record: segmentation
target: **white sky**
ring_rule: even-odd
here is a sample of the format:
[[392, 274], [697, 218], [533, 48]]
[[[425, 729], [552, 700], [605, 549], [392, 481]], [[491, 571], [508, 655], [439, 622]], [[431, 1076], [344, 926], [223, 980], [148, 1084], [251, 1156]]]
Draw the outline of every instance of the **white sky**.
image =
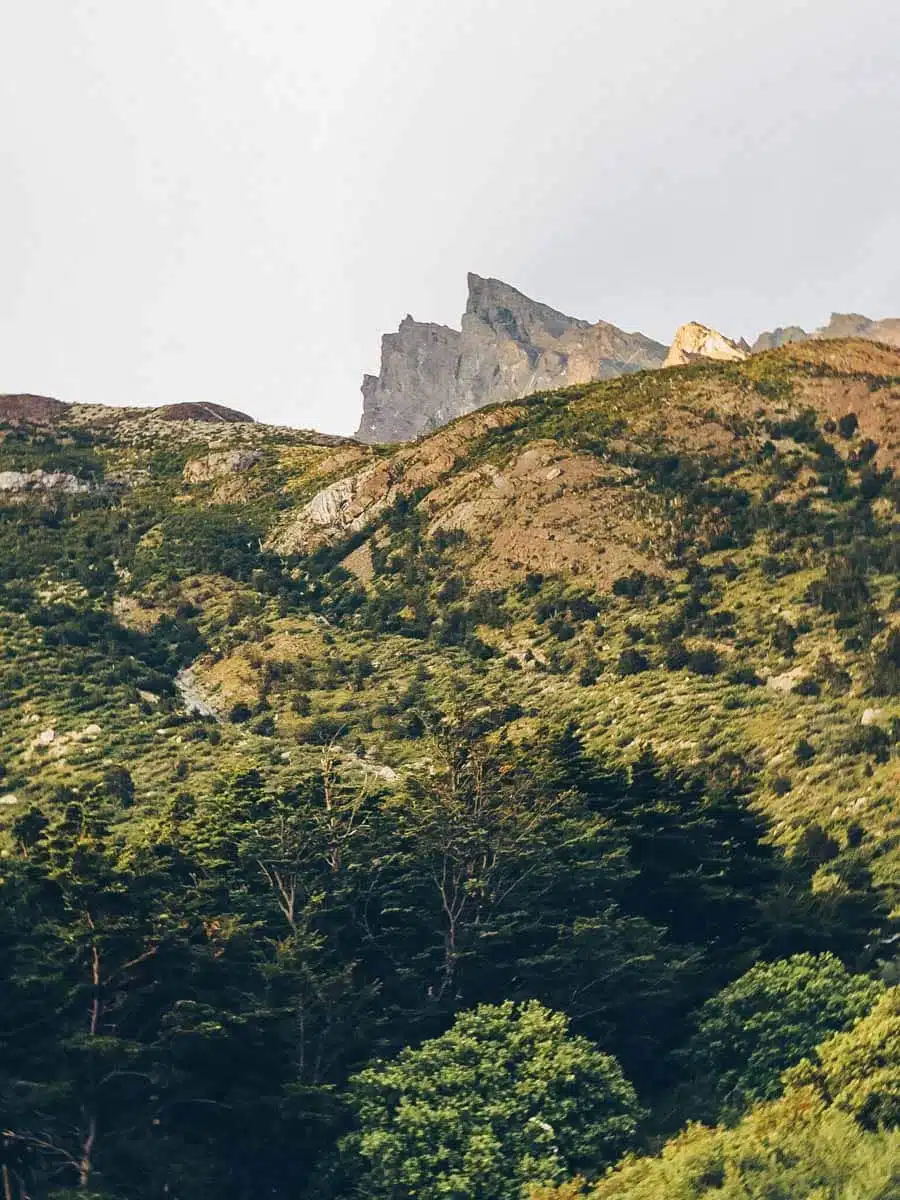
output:
[[667, 341], [680, 322], [698, 318], [735, 337], [780, 323], [822, 324], [832, 309], [900, 316], [900, 2], [890, 0], [256, 0], [0, 0], [0, 391], [33, 391], [75, 401], [134, 404], [205, 400], [243, 408], [261, 419], [351, 433], [359, 419], [361, 373], [378, 369], [380, 336], [407, 314], [456, 325], [464, 304], [466, 270], [496, 276], [575, 316], [606, 319]]

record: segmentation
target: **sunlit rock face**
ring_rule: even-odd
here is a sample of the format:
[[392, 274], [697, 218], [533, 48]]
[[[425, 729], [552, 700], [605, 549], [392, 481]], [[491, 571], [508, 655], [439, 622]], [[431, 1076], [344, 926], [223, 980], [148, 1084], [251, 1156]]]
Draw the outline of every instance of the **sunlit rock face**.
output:
[[750, 350], [745, 342], [735, 342], [713, 329], [698, 322], [689, 322], [678, 329], [664, 363], [666, 367], [685, 365], [698, 360], [709, 359], [720, 361], [742, 361], [749, 356]]

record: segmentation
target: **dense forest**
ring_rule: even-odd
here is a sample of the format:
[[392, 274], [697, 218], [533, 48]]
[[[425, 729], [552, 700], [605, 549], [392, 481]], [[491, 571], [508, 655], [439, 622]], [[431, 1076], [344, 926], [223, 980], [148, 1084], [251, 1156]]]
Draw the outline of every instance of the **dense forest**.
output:
[[[0, 470], [70, 472], [82, 491], [2, 493], [0, 551], [0, 1196], [12, 1200], [81, 1196], [93, 1200], [412, 1200], [714, 1200], [890, 1200], [900, 1194], [900, 960], [897, 955], [900, 684], [897, 499], [887, 418], [900, 396], [900, 358], [849, 344], [850, 367], [775, 354], [552, 393], [463, 421], [402, 453], [323, 444], [245, 424], [205, 431], [198, 422], [7, 425], [0, 448]], [[389, 481], [382, 501], [332, 536], [287, 544], [311, 500], [351, 470]], [[550, 560], [587, 512], [574, 566]], [[537, 461], [543, 490], [534, 512], [521, 501]], [[240, 471], [215, 457], [251, 445]], [[518, 538], [500, 574], [498, 537]], [[486, 509], [495, 494], [515, 495], [511, 509]], [[449, 521], [451, 503], [478, 519]]]

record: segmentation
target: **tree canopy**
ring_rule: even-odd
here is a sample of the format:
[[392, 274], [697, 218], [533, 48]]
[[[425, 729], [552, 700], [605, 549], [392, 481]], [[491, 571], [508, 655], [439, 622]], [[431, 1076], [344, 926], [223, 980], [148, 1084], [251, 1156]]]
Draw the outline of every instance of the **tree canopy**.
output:
[[358, 1132], [345, 1140], [345, 1152], [360, 1159], [359, 1191], [373, 1200], [407, 1196], [430, 1200], [449, 1197], [473, 1200], [517, 1200], [528, 1181], [557, 1181], [578, 1170], [596, 1170], [614, 1161], [634, 1136], [641, 1110], [635, 1093], [614, 1058], [569, 1031], [567, 1018], [534, 1002], [485, 1005], [460, 1013], [447, 1033], [358, 1073], [350, 1082], [350, 1096], [360, 1122]]

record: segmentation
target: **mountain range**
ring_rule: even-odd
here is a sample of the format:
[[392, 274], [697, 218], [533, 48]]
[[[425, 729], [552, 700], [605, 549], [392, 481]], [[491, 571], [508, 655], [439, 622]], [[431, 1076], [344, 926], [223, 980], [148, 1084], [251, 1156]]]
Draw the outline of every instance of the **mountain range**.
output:
[[[597, 381], [647, 369], [682, 364], [690, 358], [638, 332], [628, 333], [605, 321], [591, 323], [568, 316], [530, 298], [504, 282], [469, 273], [467, 306], [459, 330], [406, 316], [396, 332], [383, 336], [380, 374], [363, 377], [363, 413], [356, 437], [368, 443], [408, 441], [487, 404], [515, 399], [540, 390]], [[861, 315], [833, 313], [829, 324], [809, 334], [797, 325], [761, 333], [752, 346], [753, 353], [812, 338], [860, 337], [900, 346], [900, 318], [873, 321]], [[746, 341], [732, 342], [711, 330], [704, 335], [705, 349], [696, 344], [694, 355], [721, 357], [725, 345], [750, 353], [751, 347]]]
[[[884, 344], [894, 326], [853, 321], [854, 338], [776, 332], [777, 349], [752, 348], [693, 321], [668, 346], [536, 306], [504, 285], [476, 278], [460, 333], [410, 323], [387, 340], [390, 372], [370, 385], [379, 444], [262, 423], [213, 403], [120, 409], [17, 394], [0, 402], [0, 1195], [101, 1200], [342, 1200], [481, 1195], [485, 1200], [845, 1198], [895, 1200], [900, 1172], [900, 588], [900, 349]], [[426, 383], [433, 430], [419, 431]]]

